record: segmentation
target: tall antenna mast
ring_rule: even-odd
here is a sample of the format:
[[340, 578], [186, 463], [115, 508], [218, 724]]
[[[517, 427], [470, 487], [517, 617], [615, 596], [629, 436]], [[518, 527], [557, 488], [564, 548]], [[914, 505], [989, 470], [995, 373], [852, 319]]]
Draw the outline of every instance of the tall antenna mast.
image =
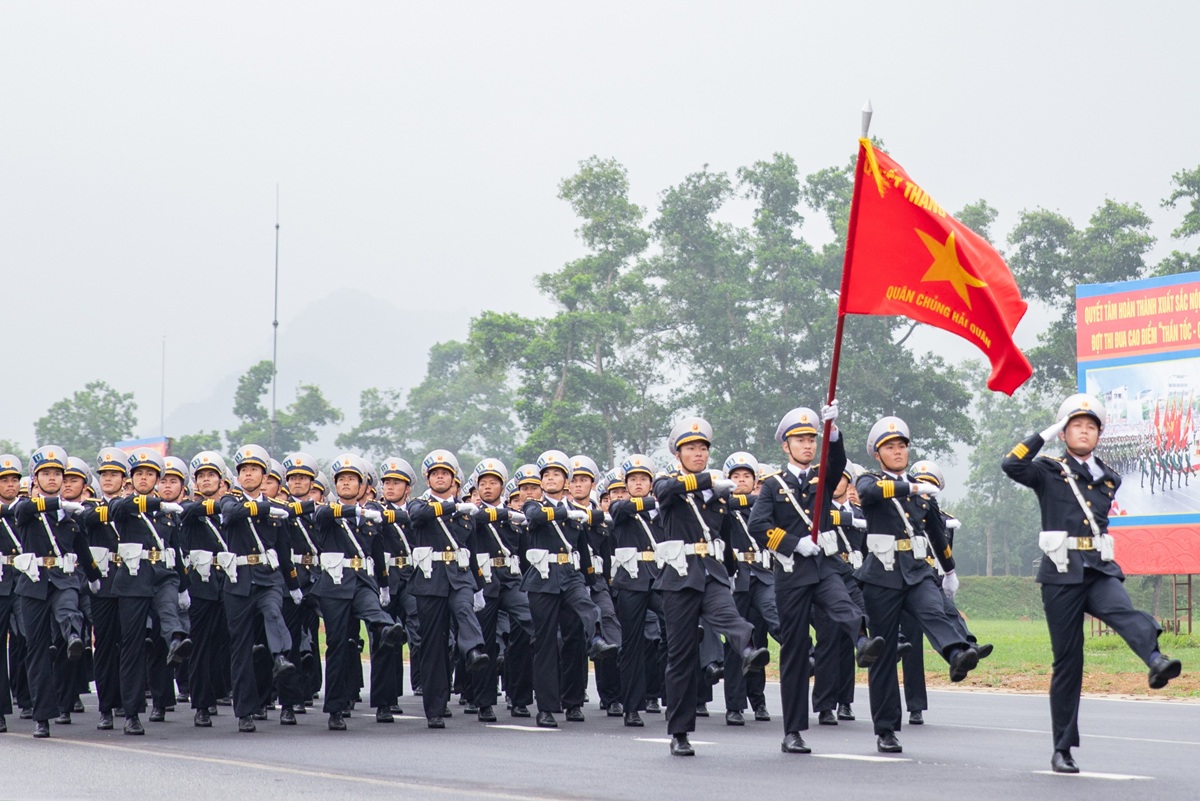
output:
[[275, 256], [274, 263], [274, 298], [273, 335], [272, 382], [272, 393], [270, 427], [270, 450], [274, 453], [276, 445], [277, 360], [278, 356], [278, 318], [279, 268], [279, 186], [277, 183], [276, 190]]

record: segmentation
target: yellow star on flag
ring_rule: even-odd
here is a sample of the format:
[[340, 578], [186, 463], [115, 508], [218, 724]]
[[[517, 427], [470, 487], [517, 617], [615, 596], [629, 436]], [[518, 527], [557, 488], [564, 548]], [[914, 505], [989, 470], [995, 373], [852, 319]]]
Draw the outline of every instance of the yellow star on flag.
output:
[[950, 232], [944, 244], [928, 234], [918, 229], [914, 228], [934, 259], [921, 281], [948, 281], [970, 310], [971, 304], [967, 290], [967, 286], [984, 287], [987, 283], [968, 273], [958, 260], [954, 232]]

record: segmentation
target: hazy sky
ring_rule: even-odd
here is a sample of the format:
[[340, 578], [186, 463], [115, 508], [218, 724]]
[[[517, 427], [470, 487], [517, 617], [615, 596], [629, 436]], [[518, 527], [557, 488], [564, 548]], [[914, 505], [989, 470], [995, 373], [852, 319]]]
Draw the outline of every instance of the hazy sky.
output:
[[[233, 381], [251, 362], [270, 357], [276, 183], [281, 191], [281, 405], [298, 381], [320, 382], [352, 417], [363, 386], [407, 386], [421, 380], [428, 344], [465, 334], [468, 317], [485, 309], [548, 313], [531, 280], [582, 254], [570, 208], [556, 198], [558, 182], [594, 153], [626, 164], [634, 198], [653, 215], [660, 191], [705, 165], [728, 171], [785, 150], [805, 173], [843, 162], [854, 152], [861, 105], [869, 96], [876, 110], [873, 132], [941, 205], [953, 210], [982, 196], [1002, 212], [995, 232], [1006, 235], [1021, 209], [1045, 205], [1081, 223], [1106, 197], [1143, 204], [1163, 241], [1181, 215], [1159, 209], [1173, 172], [1200, 164], [1194, 37], [1200, 18], [1196, 3], [642, 3], [6, 3], [0, 10], [0, 246], [5, 322], [17, 347], [9, 354], [1, 436], [33, 445], [32, 423], [53, 402], [98, 377], [138, 397], [142, 435], [159, 434], [160, 348], [167, 339], [166, 408], [168, 435], [227, 425]], [[931, 334], [919, 341], [950, 354], [966, 354], [951, 335]], [[812, 214], [804, 233], [826, 242], [823, 220]], [[730, 210], [731, 220], [748, 223], [745, 204]], [[1019, 333], [1027, 345], [1036, 331], [1028, 323]]]

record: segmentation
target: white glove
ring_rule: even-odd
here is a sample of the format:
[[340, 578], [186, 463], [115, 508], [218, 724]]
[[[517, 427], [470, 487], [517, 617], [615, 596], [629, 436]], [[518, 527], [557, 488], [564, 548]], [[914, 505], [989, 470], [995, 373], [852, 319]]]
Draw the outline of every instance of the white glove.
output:
[[358, 510], [359, 518], [367, 520], [374, 523], [381, 523], [383, 518], [382, 513], [378, 510], [360, 507]]
[[958, 529], [961, 525], [961, 521], [955, 518], [952, 518], [945, 521], [945, 528], [948, 530], [954, 530]]
[[523, 524], [526, 522], [526, 518], [524, 514], [519, 512], [509, 512], [509, 522], [517, 524]]
[[300, 589], [294, 589], [289, 592], [289, 596], [297, 606], [301, 605], [303, 599], [303, 595]]
[[1042, 431], [1040, 435], [1045, 442], [1049, 442], [1057, 437], [1057, 435], [1064, 429], [1069, 418], [1064, 417]]
[[390, 604], [391, 600], [390, 589], [385, 586], [380, 591], [380, 598], [381, 606], [386, 607]]
[[917, 481], [910, 484], [910, 494], [917, 494], [929, 496], [936, 496], [941, 490], [934, 484], [922, 481]]
[[949, 600], [953, 601], [959, 587], [959, 581], [956, 574], [953, 570], [946, 573], [943, 578], [942, 591]]
[[184, 510], [182, 506], [179, 504], [171, 502], [164, 502], [160, 504], [160, 509], [162, 512], [169, 513], [182, 514]]
[[269, 515], [274, 518], [281, 519], [287, 519], [291, 516], [289, 510], [285, 508], [272, 505], [269, 509]]
[[724, 494], [732, 491], [736, 485], [734, 481], [724, 478], [716, 479], [712, 482], [712, 489], [718, 494]]
[[191, 603], [190, 594], [186, 589], [178, 594], [178, 605], [180, 610], [189, 610]]
[[473, 611], [478, 612], [484, 609], [486, 604], [483, 591], [482, 589], [475, 591], [473, 598]]
[[454, 514], [464, 514], [473, 515], [478, 509], [478, 505], [471, 503], [458, 503]]
[[854, 528], [862, 530], [866, 530], [867, 526], [867, 522], [864, 517], [854, 516], [852, 520], [852, 524]]
[[822, 406], [821, 411], [822, 422], [835, 422], [839, 416], [838, 402], [835, 398], [830, 404]]
[[604, 522], [610, 525], [613, 521], [612, 515], [605, 511], [604, 516]]
[[805, 536], [800, 539], [794, 551], [803, 557], [812, 557], [822, 552], [821, 548], [810, 536]]
[[69, 501], [60, 501], [60, 506], [61, 510], [72, 515], [85, 511], [85, 506], [81, 503]]
[[98, 594], [100, 587], [100, 580], [92, 580], [88, 582], [88, 588], [93, 595]]
[[579, 522], [586, 522], [588, 518], [588, 512], [580, 509], [569, 509], [567, 512], [567, 517], [571, 520]]

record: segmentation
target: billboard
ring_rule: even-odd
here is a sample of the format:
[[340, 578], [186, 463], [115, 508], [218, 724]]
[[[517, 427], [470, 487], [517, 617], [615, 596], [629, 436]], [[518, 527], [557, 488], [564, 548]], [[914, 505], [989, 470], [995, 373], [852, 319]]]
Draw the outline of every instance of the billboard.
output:
[[114, 443], [114, 447], [118, 448], [128, 454], [138, 449], [152, 450], [164, 457], [170, 455], [170, 448], [171, 442], [170, 438], [164, 437], [152, 437], [146, 438], [119, 441]]
[[1116, 539], [1116, 557], [1127, 574], [1200, 574], [1200, 460], [1197, 406], [1200, 402], [1200, 272], [1117, 283], [1081, 285], [1076, 290], [1078, 389], [1098, 397], [1106, 406], [1107, 421], [1098, 452], [1103, 460], [1123, 477], [1110, 517], [1110, 531]]

